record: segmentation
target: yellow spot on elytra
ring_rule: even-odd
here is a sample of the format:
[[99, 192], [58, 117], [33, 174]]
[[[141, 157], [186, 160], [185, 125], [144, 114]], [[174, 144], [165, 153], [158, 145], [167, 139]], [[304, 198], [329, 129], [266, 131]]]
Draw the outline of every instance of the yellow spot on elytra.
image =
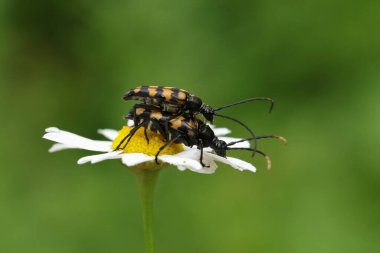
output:
[[140, 115], [144, 113], [145, 109], [146, 108], [136, 108], [136, 115], [140, 116]]
[[185, 100], [186, 98], [186, 93], [184, 91], [180, 90], [178, 93], [178, 99], [181, 100]]
[[172, 99], [172, 95], [173, 91], [169, 88], [164, 88], [163, 91], [163, 97], [164, 97], [166, 101], [170, 101]]
[[149, 88], [148, 86], [148, 92], [150, 97], [155, 97], [157, 93], [157, 87], [150, 86]]
[[182, 116], [180, 116], [170, 121], [171, 125], [172, 125], [171, 127], [175, 129], [179, 129], [182, 125], [182, 121], [186, 119]]
[[[159, 149], [161, 147], [166, 144], [166, 143], [162, 136], [147, 129], [147, 135], [149, 139], [149, 145], [147, 142], [144, 132], [144, 127], [141, 127], [133, 136], [126, 147], [123, 149], [123, 153], [143, 153], [151, 156], [155, 156]], [[124, 126], [119, 132], [119, 134], [113, 142], [111, 147], [115, 150], [120, 143], [129, 133], [133, 128], [133, 127]], [[173, 143], [164, 149], [160, 154], [161, 155], [169, 154], [170, 155], [178, 153], [183, 151], [184, 149], [182, 144], [177, 144]], [[119, 149], [122, 149], [129, 137], [125, 141], [120, 147]]]
[[163, 116], [161, 112], [159, 111], [152, 111], [151, 114], [151, 119], [155, 119], [158, 120], [162, 119]]

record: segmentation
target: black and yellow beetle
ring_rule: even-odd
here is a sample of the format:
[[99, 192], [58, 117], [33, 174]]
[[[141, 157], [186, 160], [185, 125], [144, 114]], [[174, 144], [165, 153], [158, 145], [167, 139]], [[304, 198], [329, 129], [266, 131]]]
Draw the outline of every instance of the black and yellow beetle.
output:
[[214, 116], [225, 116], [215, 113], [215, 112], [225, 108], [248, 102], [260, 100], [271, 101], [270, 111], [272, 110], [274, 103], [273, 99], [264, 97], [259, 97], [242, 100], [232, 104], [214, 108], [206, 104], [198, 97], [189, 93], [188, 91], [174, 87], [160, 86], [139, 86], [131, 89], [123, 96], [124, 100], [137, 100], [142, 101], [147, 104], [159, 107], [163, 111], [170, 112], [176, 115], [184, 112], [188, 112], [196, 114], [201, 113], [206, 119], [212, 123]]
[[[115, 149], [124, 149], [138, 129], [142, 127], [151, 131], [159, 134], [165, 139], [166, 143], [158, 151], [155, 156], [156, 162], [158, 164], [158, 155], [168, 146], [173, 143], [181, 143], [189, 147], [196, 146], [201, 150], [200, 162], [204, 167], [203, 158], [203, 148], [208, 147], [212, 148], [218, 156], [226, 157], [226, 150], [249, 150], [263, 155], [267, 160], [268, 164], [268, 168], [270, 168], [270, 160], [268, 156], [260, 150], [249, 148], [235, 148], [231, 146], [237, 143], [251, 140], [254, 138], [243, 139], [235, 142], [227, 143], [216, 136], [211, 128], [201, 120], [197, 118], [192, 114], [188, 113], [184, 113], [174, 118], [172, 113], [160, 111], [160, 110], [153, 106], [145, 104], [136, 104], [124, 118], [133, 120], [135, 126], [131, 131], [118, 145]], [[281, 136], [269, 135], [267, 136], [256, 136], [255, 139], [272, 138], [283, 139]], [[145, 131], [145, 136], [148, 143], [150, 142]]]
[[[256, 138], [252, 130], [243, 122], [235, 118], [217, 113], [215, 112], [225, 108], [254, 101], [264, 100], [272, 102], [269, 111], [270, 112], [272, 110], [274, 103], [273, 99], [264, 97], [249, 98], [224, 106], [214, 108], [206, 104], [198, 97], [189, 93], [188, 91], [174, 87], [160, 86], [140, 86], [133, 88], [124, 94], [123, 99], [127, 101], [130, 100], [136, 100], [143, 101], [145, 104], [157, 107], [162, 111], [172, 113], [171, 117], [175, 117], [183, 113], [187, 112], [194, 115], [201, 113], [209, 122], [213, 123], [214, 115], [232, 120], [240, 124], [249, 131], [255, 144], [253, 149], [256, 150], [257, 144]], [[253, 151], [252, 157], [255, 153]]]

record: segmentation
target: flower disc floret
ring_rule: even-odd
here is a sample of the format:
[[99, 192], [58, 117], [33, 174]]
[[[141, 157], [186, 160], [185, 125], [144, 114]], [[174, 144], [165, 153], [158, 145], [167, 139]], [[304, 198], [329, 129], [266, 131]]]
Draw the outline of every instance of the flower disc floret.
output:
[[[138, 129], [125, 147], [125, 145], [129, 137], [121, 144], [121, 148], [123, 148], [123, 153], [143, 153], [150, 156], [155, 156], [161, 147], [167, 143], [162, 136], [147, 129], [146, 130], [147, 136], [149, 140], [149, 145], [146, 139], [144, 131], [145, 130], [142, 126], [139, 130]], [[160, 155], [171, 155], [179, 153], [183, 151], [184, 149], [182, 144], [172, 143], [174, 144], [169, 145], [161, 151]], [[115, 150], [122, 140], [127, 136], [134, 127], [125, 126], [119, 131], [118, 135], [112, 144], [112, 148]]]

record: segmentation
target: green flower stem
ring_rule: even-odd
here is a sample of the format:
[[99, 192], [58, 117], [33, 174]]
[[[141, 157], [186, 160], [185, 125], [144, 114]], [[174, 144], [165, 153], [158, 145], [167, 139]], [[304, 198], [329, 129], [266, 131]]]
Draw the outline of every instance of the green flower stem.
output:
[[136, 173], [140, 189], [140, 195], [142, 206], [142, 210], [144, 227], [145, 241], [146, 253], [154, 253], [153, 229], [153, 207], [154, 189], [156, 180], [158, 175], [159, 169], [151, 170], [143, 169], [145, 170], [136, 171]]

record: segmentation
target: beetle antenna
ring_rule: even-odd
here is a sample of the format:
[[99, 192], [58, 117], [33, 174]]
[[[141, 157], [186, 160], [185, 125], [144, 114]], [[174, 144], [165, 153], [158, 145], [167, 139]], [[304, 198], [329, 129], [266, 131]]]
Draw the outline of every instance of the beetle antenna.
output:
[[259, 97], [255, 98], [251, 98], [243, 100], [230, 104], [227, 105], [214, 108], [214, 111], [218, 111], [223, 109], [226, 108], [241, 104], [250, 102], [255, 101], [270, 101], [271, 103], [269, 110], [269, 114], [272, 110], [274, 105], [274, 100], [270, 98], [264, 97]]
[[252, 157], [256, 154], [255, 153], [257, 147], [257, 143], [256, 136], [250, 128], [245, 124], [241, 121], [237, 119], [233, 118], [229, 116], [218, 114], [215, 113], [214, 115], [217, 116], [229, 119], [234, 121], [240, 124], [241, 125], [251, 134], [252, 138], [249, 139], [254, 141], [254, 145]]
[[[281, 136], [275, 135], [267, 135], [265, 136], [256, 136], [256, 140], [268, 138], [274, 138], [279, 140], [285, 144], [286, 146], [288, 143], [287, 139]], [[240, 142], [249, 141], [253, 139], [251, 138], [246, 138], [248, 139], [243, 139], [236, 141], [228, 143], [227, 146], [233, 145], [237, 143], [242, 143]]]
[[272, 163], [270, 157], [268, 155], [261, 151], [256, 149], [257, 150], [255, 150], [251, 148], [226, 148], [229, 150], [244, 150], [253, 151], [260, 154], [260, 155], [264, 156], [265, 160], [266, 158], [267, 164], [267, 169], [269, 170], [271, 169], [271, 165]]

